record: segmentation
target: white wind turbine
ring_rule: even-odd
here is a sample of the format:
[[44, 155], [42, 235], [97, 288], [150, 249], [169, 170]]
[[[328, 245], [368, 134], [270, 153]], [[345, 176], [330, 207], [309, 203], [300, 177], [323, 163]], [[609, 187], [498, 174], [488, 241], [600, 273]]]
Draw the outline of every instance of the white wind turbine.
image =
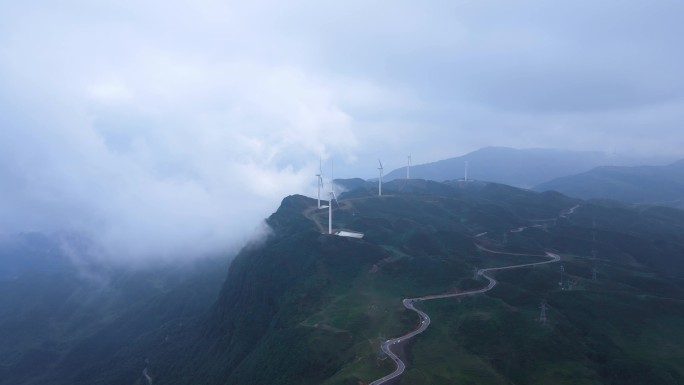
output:
[[464, 179], [465, 182], [469, 181], [468, 180], [468, 168], [469, 162], [467, 161], [465, 161]]
[[[332, 227], [332, 211], [333, 199], [336, 203], [337, 201], [334, 191], [334, 187], [333, 168], [333, 164], [331, 160], [331, 179], [330, 184], [329, 199], [328, 210], [329, 208], [328, 234], [333, 234]], [[339, 207], [339, 202], [338, 205]]]
[[410, 175], [411, 159], [411, 155], [408, 155], [407, 164], [406, 174], [406, 178], [407, 180], [410, 179]]
[[316, 174], [318, 187], [318, 198], [317, 196], [318, 209], [322, 208], [321, 203], [321, 189], [323, 188], [322, 167], [322, 162], [319, 158], [319, 172], [320, 173]]
[[328, 234], [333, 234], [332, 227], [332, 209], [333, 203], [332, 205], [333, 199], [337, 204], [339, 207], [339, 204], [336, 197], [334, 192], [331, 187], [331, 191], [329, 193], [329, 197], [330, 201], [328, 206], [329, 212]]
[[378, 189], [378, 196], [382, 196], [382, 189], [383, 175], [383, 171], [384, 169], [382, 164], [380, 160], [378, 160], [379, 162], [379, 169], [378, 167], [379, 172]]

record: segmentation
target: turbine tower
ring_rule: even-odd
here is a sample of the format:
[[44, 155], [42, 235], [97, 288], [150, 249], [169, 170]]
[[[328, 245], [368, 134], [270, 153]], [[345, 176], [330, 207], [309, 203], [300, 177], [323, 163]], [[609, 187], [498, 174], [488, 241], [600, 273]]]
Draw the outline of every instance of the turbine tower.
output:
[[318, 192], [317, 201], [318, 205], [317, 206], [319, 210], [321, 207], [321, 189], [323, 188], [322, 167], [322, 160], [319, 159], [319, 173], [315, 175], [317, 176]]
[[379, 166], [378, 170], [379, 170], [378, 190], [378, 196], [382, 196], [382, 191], [383, 175], [383, 171], [384, 169], [382, 164], [380, 160], [378, 160], [379, 162]]
[[328, 207], [329, 210], [328, 215], [329, 213], [328, 230], [328, 234], [333, 234], [332, 225], [332, 211], [333, 201], [335, 201], [339, 208], [339, 203], [338, 203], [334, 192], [332, 187], [333, 185], [331, 182], [331, 189], [329, 193], [329, 199], [330, 199]]
[[[332, 191], [332, 187], [329, 193], [329, 203], [328, 207], [329, 211], [328, 232], [328, 234], [332, 234], [332, 201], [334, 196], [334, 192]], [[332, 185], [332, 183], [331, 182], [331, 187]]]
[[411, 155], [408, 155], [407, 162], [407, 169], [406, 178], [407, 180], [410, 179], [410, 173], [411, 159]]
[[469, 181], [468, 180], [468, 168], [469, 162], [467, 161], [465, 161], [464, 179], [465, 182]]
[[332, 227], [332, 212], [333, 200], [337, 201], [336, 200], [336, 199], [334, 191], [333, 164], [331, 160], [331, 179], [330, 183], [329, 200], [328, 208], [329, 210], [328, 215], [329, 213], [328, 230], [328, 234], [333, 234]]

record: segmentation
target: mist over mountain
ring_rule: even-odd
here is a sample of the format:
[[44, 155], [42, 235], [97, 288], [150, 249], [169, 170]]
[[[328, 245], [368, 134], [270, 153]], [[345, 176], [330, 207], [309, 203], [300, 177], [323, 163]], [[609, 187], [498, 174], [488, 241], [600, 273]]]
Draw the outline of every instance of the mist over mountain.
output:
[[[432, 163], [412, 165], [410, 169], [410, 177], [441, 181], [465, 178], [465, 166], [468, 161], [468, 178], [473, 179], [501, 183], [524, 188], [530, 188], [541, 183], [563, 176], [570, 175], [589, 170], [600, 165], [636, 165], [654, 163], [664, 163], [670, 158], [644, 157], [613, 154], [596, 151], [575, 151], [539, 148], [531, 149], [517, 149], [502, 147], [487, 147], [462, 156], [446, 159]], [[406, 177], [406, 167], [390, 171], [385, 177], [385, 180], [401, 179]]]
[[58, 236], [35, 233], [5, 236], [0, 244], [0, 384], [85, 384], [104, 380], [122, 384], [139, 384], [128, 373], [128, 368], [116, 356], [120, 354], [128, 355], [138, 376], [144, 368], [145, 356], [130, 356], [131, 347], [147, 334], [161, 332], [171, 325], [175, 326], [194, 321], [213, 304], [225, 276], [231, 255], [216, 256], [173, 263], [161, 263], [136, 269], [71, 258], [68, 249], [75, 246], [77, 240], [66, 241]]
[[[578, 377], [567, 378], [551, 368], [571, 366], [583, 381], [610, 382], [610, 378], [620, 378], [626, 383], [637, 384], [655, 381], [674, 383], [684, 375], [677, 348], [633, 345], [617, 336], [635, 332], [638, 338], [663, 338], [684, 333], [676, 323], [684, 320], [684, 288], [680, 279], [684, 274], [683, 243], [684, 215], [677, 210], [638, 211], [627, 206], [586, 203], [552, 192], [539, 194], [499, 184], [454, 182], [445, 184], [420, 179], [386, 183], [387, 196], [377, 197], [374, 182], [338, 181], [349, 188], [335, 209], [334, 227], [365, 232], [362, 240], [320, 234], [317, 226], [325, 222], [328, 210], [316, 210], [314, 199], [290, 195], [267, 221], [275, 232], [263, 245], [244, 249], [232, 265], [219, 298], [202, 327], [168, 350], [151, 356], [149, 369], [163, 383], [316, 384], [334, 385], [368, 383], [391, 371], [392, 365], [377, 348], [383, 339], [414, 329], [418, 320], [401, 306], [401, 298], [470, 289], [483, 284], [473, 277], [473, 268], [534, 260], [534, 256], [496, 256], [475, 245], [528, 255], [549, 248], [561, 253], [572, 289], [558, 284], [558, 266], [542, 266], [501, 275], [502, 285], [490, 295], [423, 305], [434, 318], [429, 330], [407, 348], [411, 364], [402, 381], [417, 384], [448, 383], [458, 378], [489, 383], [526, 382], [542, 376], [544, 383], [577, 384]], [[551, 305], [554, 322], [549, 328], [541, 327], [534, 317], [543, 298]], [[600, 265], [600, 281], [591, 280], [592, 263]], [[661, 308], [673, 298], [669, 311]], [[600, 259], [590, 259], [594, 248]], [[653, 312], [640, 312], [644, 306]]]
[[[669, 164], [684, 157], [684, 49], [684, 1], [610, 0], [544, 1], [540, 0], [322, 1], [40, 0], [0, 2], [0, 385], [512, 385], [684, 385], [684, 209], [684, 192], [681, 167]], [[385, 165], [385, 185], [378, 195], [378, 158]], [[414, 161], [409, 179], [404, 168], [409, 153]], [[395, 380], [377, 381], [403, 367]]]
[[5, 235], [0, 238], [0, 281], [15, 279], [27, 273], [54, 273], [71, 269], [72, 265], [68, 258], [61, 249], [59, 241], [52, 237], [39, 233], [22, 233], [18, 234]]
[[613, 167], [599, 167], [580, 174], [562, 177], [535, 186], [533, 190], [540, 191], [554, 190], [570, 196], [585, 199], [611, 199], [634, 203], [643, 203], [656, 204], [684, 208], [684, 159], [665, 166]]
[[[190, 270], [166, 265], [146, 270], [113, 272], [107, 284], [80, 283], [71, 274], [45, 274], [2, 282], [0, 384], [147, 384], [146, 376], [162, 384], [314, 384], [337, 385], [368, 383], [392, 371], [394, 366], [378, 348], [384, 339], [411, 331], [420, 321], [402, 306], [402, 298], [472, 290], [487, 284], [472, 272], [484, 268], [539, 261], [545, 249], [561, 255], [561, 262], [496, 273], [499, 284], [489, 292], [456, 300], [444, 299], [419, 305], [433, 318], [430, 327], [405, 348], [408, 368], [401, 380], [414, 384], [450, 383], [456, 378], [495, 384], [530, 381], [543, 377], [542, 383], [575, 384], [581, 381], [607, 383], [618, 377], [621, 384], [675, 383], [684, 377], [681, 338], [684, 333], [684, 213], [667, 207], [636, 208], [617, 202], [586, 202], [554, 192], [538, 193], [496, 183], [454, 181], [443, 183], [419, 179], [388, 181], [382, 197], [377, 196], [377, 184], [356, 179], [336, 181], [348, 190], [333, 207], [334, 228], [364, 232], [363, 240], [323, 234], [329, 210], [316, 208], [316, 200], [298, 195], [287, 197], [267, 221], [271, 231], [264, 241], [246, 246], [233, 261], [227, 274], [214, 262]], [[537, 319], [541, 300], [547, 302], [549, 323], [544, 326]], [[567, 378], [558, 368], [571, 368], [576, 375]], [[559, 278], [559, 263], [565, 267], [563, 278]]]

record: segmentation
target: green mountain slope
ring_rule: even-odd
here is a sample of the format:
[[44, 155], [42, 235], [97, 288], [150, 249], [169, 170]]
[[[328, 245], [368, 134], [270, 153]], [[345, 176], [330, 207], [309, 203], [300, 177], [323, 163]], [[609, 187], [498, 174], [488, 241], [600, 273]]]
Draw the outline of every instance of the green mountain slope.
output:
[[[141, 379], [148, 347], [143, 337], [149, 333], [159, 335], [172, 326], [193, 322], [214, 303], [228, 264], [225, 258], [212, 258], [193, 265], [158, 265], [153, 268], [140, 270], [115, 269], [93, 272], [86, 276], [72, 265], [64, 264], [57, 273], [43, 269], [26, 271], [20, 276], [0, 282], [0, 384], [51, 384], [134, 383]], [[16, 258], [29, 256], [35, 250], [14, 247], [4, 251]], [[142, 343], [146, 348], [135, 351], [134, 347]]]
[[[207, 271], [165, 293], [139, 298], [129, 307], [103, 307], [118, 310], [114, 322], [93, 328], [86, 319], [80, 325], [93, 332], [74, 334], [69, 350], [52, 349], [38, 342], [0, 365], [1, 383], [82, 384], [149, 384], [142, 372], [145, 367], [154, 384], [367, 384], [391, 372], [395, 366], [380, 349], [381, 342], [414, 329], [421, 320], [401, 304], [403, 298], [471, 290], [487, 286], [477, 269], [542, 261], [546, 249], [561, 254], [561, 262], [492, 273], [500, 283], [486, 294], [418, 303], [433, 319], [428, 329], [407, 343], [400, 355], [408, 367], [399, 382], [419, 384], [475, 383], [480, 384], [680, 384], [684, 379], [684, 210], [572, 199], [555, 192], [538, 193], [492, 183], [455, 181], [443, 183], [420, 180], [398, 180], [385, 184], [382, 197], [377, 196], [376, 184], [351, 179], [337, 182], [349, 189], [334, 206], [334, 228], [364, 232], [363, 240], [320, 234], [327, 224], [328, 210], [317, 210], [313, 198], [288, 196], [267, 222], [272, 231], [267, 237], [246, 247], [233, 261], [221, 290], [211, 295], [201, 282]], [[539, 321], [542, 300], [548, 305], [546, 325]], [[43, 304], [32, 310], [51, 315], [58, 311]], [[143, 293], [149, 285], [136, 289], [135, 280], [121, 285]], [[40, 378], [30, 375], [40, 362], [44, 362]], [[22, 322], [32, 319], [26, 312]]]
[[[401, 298], [476, 288], [486, 284], [473, 276], [473, 269], [540, 260], [536, 256], [492, 254], [475, 245], [533, 255], [547, 248], [562, 252], [566, 283], [559, 287], [559, 265], [547, 265], [496, 274], [502, 283], [486, 295], [424, 303], [424, 309], [434, 317], [430, 328], [408, 345], [404, 355], [409, 367], [402, 381], [413, 384], [468, 383], [679, 383], [683, 377], [684, 290], [683, 284], [684, 218], [679, 211], [667, 211], [667, 229], [663, 225], [663, 212], [579, 202], [554, 193], [539, 194], [495, 184], [445, 184], [416, 180], [387, 183], [385, 197], [373, 196], [373, 184], [359, 185], [342, 198], [334, 214], [336, 226], [366, 233], [362, 240], [320, 234], [314, 221], [326, 222], [327, 212], [313, 210], [314, 200], [298, 196], [289, 197], [268, 221], [274, 232], [269, 239], [242, 252], [233, 263], [219, 300], [196, 338], [174, 352], [151, 356], [151, 373], [162, 383], [267, 384], [366, 384], [392, 371], [394, 366], [379, 350], [380, 342], [411, 330], [419, 319], [401, 306]], [[536, 320], [542, 298], [549, 304], [549, 323], [544, 326]], [[598, 269], [597, 280], [591, 280], [593, 266]], [[648, 340], [668, 342], [650, 347]], [[592, 249], [597, 249], [598, 259], [592, 259]]]

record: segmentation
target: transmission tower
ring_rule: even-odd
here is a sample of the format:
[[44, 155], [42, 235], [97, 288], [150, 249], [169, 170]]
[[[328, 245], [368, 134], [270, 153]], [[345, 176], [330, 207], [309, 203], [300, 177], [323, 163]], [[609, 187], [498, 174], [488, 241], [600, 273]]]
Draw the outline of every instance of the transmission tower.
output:
[[560, 289], [564, 289], [564, 274], [565, 270], [564, 265], [560, 265], [560, 279], [559, 286], [562, 288]]
[[595, 281], [597, 280], [597, 276], [598, 270], [596, 266], [594, 266], [594, 268], [592, 270], [592, 280]]
[[541, 301], [540, 310], [540, 317], [539, 319], [543, 326], [546, 326], [547, 320], [546, 312], [547, 308], [547, 304], [545, 300], [543, 300]]

